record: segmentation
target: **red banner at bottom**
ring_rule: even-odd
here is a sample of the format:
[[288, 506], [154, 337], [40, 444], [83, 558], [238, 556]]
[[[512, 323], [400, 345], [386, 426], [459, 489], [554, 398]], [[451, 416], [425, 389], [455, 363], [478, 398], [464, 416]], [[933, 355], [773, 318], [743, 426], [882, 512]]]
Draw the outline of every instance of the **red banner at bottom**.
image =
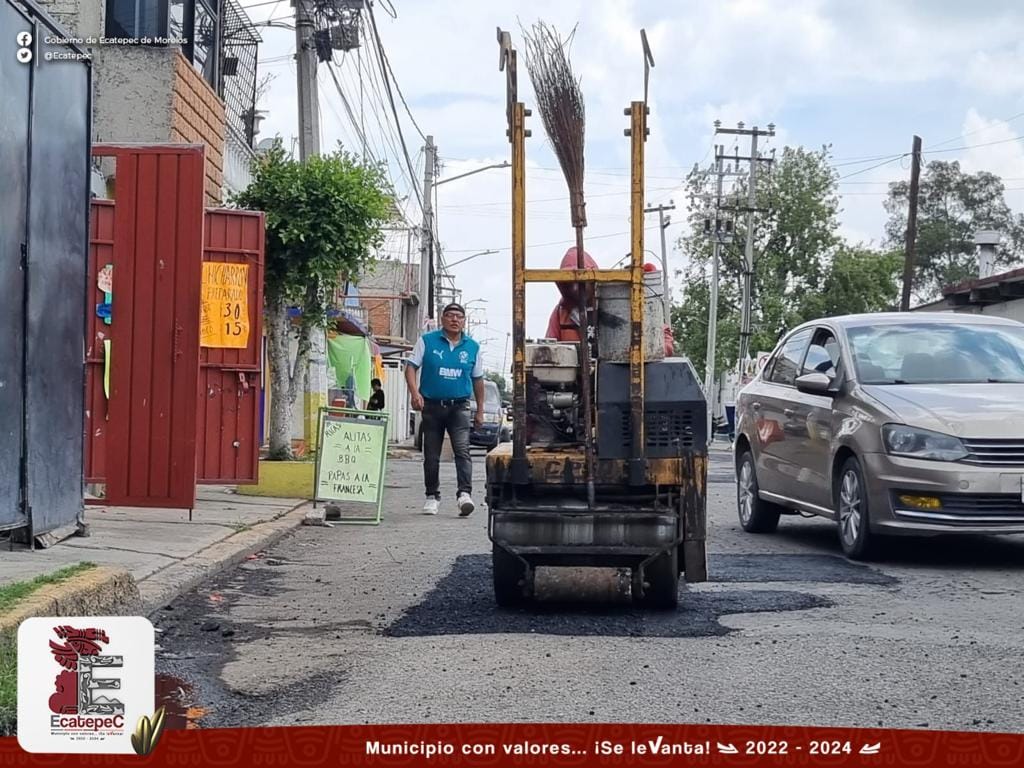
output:
[[0, 766], [228, 766], [309, 766], [342, 765], [389, 766], [628, 766], [632, 765], [759, 766], [1024, 766], [1024, 734], [771, 726], [572, 724], [468, 724], [448, 725], [284, 727], [166, 731], [147, 756], [73, 755], [30, 754], [21, 750], [14, 738], [0, 739]]

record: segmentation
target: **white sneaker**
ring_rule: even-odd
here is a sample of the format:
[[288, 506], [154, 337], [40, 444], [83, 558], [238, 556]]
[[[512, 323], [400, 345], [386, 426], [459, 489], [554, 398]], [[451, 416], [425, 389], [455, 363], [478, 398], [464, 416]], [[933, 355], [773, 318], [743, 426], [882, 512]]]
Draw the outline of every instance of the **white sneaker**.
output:
[[431, 498], [427, 498], [424, 504], [422, 512], [425, 515], [437, 515], [439, 510], [439, 500], [432, 497]]
[[459, 513], [461, 517], [469, 516], [475, 510], [475, 504], [469, 493], [462, 492], [457, 495], [457, 504], [459, 508]]

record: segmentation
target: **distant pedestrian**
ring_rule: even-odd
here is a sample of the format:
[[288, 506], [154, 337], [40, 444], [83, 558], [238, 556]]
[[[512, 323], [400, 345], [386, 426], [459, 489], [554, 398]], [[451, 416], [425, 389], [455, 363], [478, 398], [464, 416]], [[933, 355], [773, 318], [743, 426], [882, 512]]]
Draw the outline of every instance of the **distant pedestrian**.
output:
[[730, 444], [734, 442], [735, 438], [735, 425], [736, 397], [738, 386], [738, 375], [730, 371], [724, 372], [722, 383], [722, 402], [725, 413]]
[[372, 378], [371, 383], [372, 393], [367, 403], [367, 410], [374, 411], [383, 411], [385, 408], [385, 397], [381, 380], [377, 378]]
[[[484, 408], [483, 359], [478, 343], [464, 333], [465, 310], [459, 303], [450, 303], [442, 310], [441, 329], [426, 333], [419, 339], [406, 363], [405, 375], [414, 410], [422, 411], [422, 439], [424, 476], [426, 499], [422, 513], [432, 515], [438, 513], [440, 496], [439, 463], [445, 432], [449, 434], [454, 454], [457, 473], [457, 505], [460, 516], [469, 516], [476, 508], [472, 496], [472, 461], [470, 450], [471, 420], [478, 429], [483, 423]], [[470, 400], [476, 401], [476, 414], [470, 414]]]

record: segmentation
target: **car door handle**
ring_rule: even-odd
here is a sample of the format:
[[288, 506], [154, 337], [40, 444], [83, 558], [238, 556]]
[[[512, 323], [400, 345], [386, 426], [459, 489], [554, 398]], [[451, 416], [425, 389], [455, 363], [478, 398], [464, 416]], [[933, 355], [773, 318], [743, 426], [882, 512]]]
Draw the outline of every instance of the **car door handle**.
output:
[[792, 417], [795, 413], [794, 409], [789, 408], [785, 408], [783, 412], [786, 417]]

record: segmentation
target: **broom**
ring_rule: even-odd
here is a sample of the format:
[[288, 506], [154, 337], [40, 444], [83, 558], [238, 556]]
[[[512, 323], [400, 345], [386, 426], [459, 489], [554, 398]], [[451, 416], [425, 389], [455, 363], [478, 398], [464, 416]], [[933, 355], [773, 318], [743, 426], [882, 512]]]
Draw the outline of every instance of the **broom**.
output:
[[[537, 21], [529, 32], [524, 29], [526, 64], [535, 94], [542, 121], [568, 186], [572, 226], [576, 232], [577, 269], [584, 269], [583, 229], [586, 225], [584, 190], [584, 142], [585, 108], [579, 81], [574, 74], [568, 59], [567, 51], [576, 29], [563, 41], [553, 26]], [[588, 337], [587, 292], [583, 283], [577, 283], [578, 310], [580, 319], [581, 353], [581, 396], [584, 414], [584, 437], [588, 504], [592, 508], [595, 502], [594, 465], [591, 401], [591, 363]]]

